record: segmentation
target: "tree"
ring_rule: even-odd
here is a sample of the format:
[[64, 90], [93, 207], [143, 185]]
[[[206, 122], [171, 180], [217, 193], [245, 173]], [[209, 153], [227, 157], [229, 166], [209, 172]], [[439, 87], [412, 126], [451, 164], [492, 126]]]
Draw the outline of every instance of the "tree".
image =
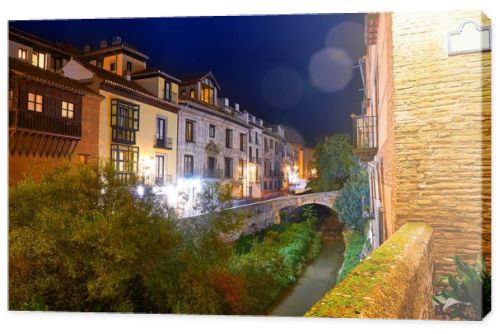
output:
[[333, 208], [337, 211], [340, 219], [350, 230], [362, 232], [365, 228], [366, 223], [364, 218], [362, 216], [362, 205], [363, 197], [368, 198], [369, 196], [369, 184], [368, 175], [365, 169], [361, 165], [357, 159], [353, 158], [351, 166], [349, 170], [349, 177], [340, 191]]
[[349, 138], [347, 135], [339, 134], [335, 134], [329, 137], [326, 137], [317, 144], [314, 151], [314, 155], [317, 172], [317, 178], [311, 181], [310, 185], [314, 191], [320, 192], [338, 190], [343, 186], [349, 175], [349, 171], [353, 163], [352, 156], [352, 146]]
[[9, 199], [9, 308], [15, 310], [115, 311], [140, 312], [168, 312], [174, 302], [168, 298], [176, 285], [178, 263], [175, 255], [181, 236], [175, 231], [171, 213], [158, 203], [150, 188], [146, 187], [143, 195], [139, 197], [136, 191], [137, 178], [126, 181], [119, 180], [111, 167], [85, 166], [76, 167], [68, 165], [56, 169], [43, 176], [39, 183], [29, 178], [10, 190]]

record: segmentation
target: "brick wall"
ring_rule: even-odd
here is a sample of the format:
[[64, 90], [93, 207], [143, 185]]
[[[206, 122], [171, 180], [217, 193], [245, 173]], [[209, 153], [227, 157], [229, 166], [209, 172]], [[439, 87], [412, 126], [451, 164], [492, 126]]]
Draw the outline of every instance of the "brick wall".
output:
[[396, 215], [396, 229], [408, 221], [424, 221], [429, 223], [435, 231], [436, 275], [440, 275], [455, 270], [451, 256], [458, 254], [471, 261], [482, 251], [490, 264], [491, 177], [491, 52], [447, 56], [447, 33], [456, 31], [466, 19], [473, 19], [487, 26], [492, 25], [488, 19], [478, 11], [458, 11], [431, 13], [393, 13], [393, 44], [395, 103], [395, 157], [397, 186], [395, 195]]
[[75, 149], [73, 157], [78, 160], [80, 155], [85, 155], [91, 160], [96, 161], [99, 157], [99, 121], [100, 99], [95, 97], [87, 96], [82, 97], [82, 135], [80, 141]]

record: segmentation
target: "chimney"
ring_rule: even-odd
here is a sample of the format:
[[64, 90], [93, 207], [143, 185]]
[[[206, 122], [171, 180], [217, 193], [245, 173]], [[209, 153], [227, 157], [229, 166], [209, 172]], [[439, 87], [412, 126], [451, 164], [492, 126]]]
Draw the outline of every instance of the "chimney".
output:
[[84, 52], [90, 52], [91, 50], [91, 46], [89, 45], [85, 45], [84, 48]]
[[112, 46], [114, 46], [122, 44], [122, 41], [120, 36], [116, 36], [112, 38]]
[[101, 48], [105, 48], [109, 45], [108, 44], [106, 40], [102, 40], [100, 43], [100, 48], [103, 49]]
[[237, 103], [234, 104], [234, 109], [237, 111], [239, 111], [239, 104]]

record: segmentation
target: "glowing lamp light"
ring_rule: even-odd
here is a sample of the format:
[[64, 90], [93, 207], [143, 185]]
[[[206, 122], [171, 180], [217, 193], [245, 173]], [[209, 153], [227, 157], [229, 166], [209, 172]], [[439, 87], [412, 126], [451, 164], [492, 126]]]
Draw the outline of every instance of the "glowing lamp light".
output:
[[144, 195], [145, 189], [143, 185], [138, 185], [136, 188], [136, 192], [141, 198]]

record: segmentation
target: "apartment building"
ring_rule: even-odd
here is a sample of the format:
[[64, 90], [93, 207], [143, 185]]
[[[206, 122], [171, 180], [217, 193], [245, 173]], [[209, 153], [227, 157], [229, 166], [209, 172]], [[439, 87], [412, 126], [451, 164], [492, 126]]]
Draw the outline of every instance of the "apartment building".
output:
[[454, 11], [446, 13], [373, 13], [366, 16], [366, 36], [367, 55], [359, 61], [365, 94], [360, 113], [353, 116], [353, 133], [355, 154], [368, 166], [370, 185], [370, 197], [365, 215], [370, 221], [371, 235], [375, 248], [407, 222], [425, 222], [434, 229], [435, 272], [437, 278], [455, 270], [452, 257], [458, 255], [470, 262], [475, 261], [477, 255], [483, 255], [490, 266], [491, 227], [491, 21], [479, 11]]
[[9, 184], [14, 184], [29, 175], [37, 178], [47, 169], [68, 161], [85, 163], [98, 157], [97, 125], [99, 120], [98, 106], [104, 97], [76, 81], [54, 73], [62, 66], [66, 64], [72, 54], [72, 49], [60, 43], [54, 43], [10, 27], [9, 35]]
[[285, 166], [285, 153], [284, 149], [285, 137], [285, 131], [283, 126], [279, 125], [265, 125], [263, 132], [264, 146], [264, 174], [262, 180], [262, 198], [268, 198], [275, 197], [285, 193], [284, 184], [285, 170], [291, 166]]

